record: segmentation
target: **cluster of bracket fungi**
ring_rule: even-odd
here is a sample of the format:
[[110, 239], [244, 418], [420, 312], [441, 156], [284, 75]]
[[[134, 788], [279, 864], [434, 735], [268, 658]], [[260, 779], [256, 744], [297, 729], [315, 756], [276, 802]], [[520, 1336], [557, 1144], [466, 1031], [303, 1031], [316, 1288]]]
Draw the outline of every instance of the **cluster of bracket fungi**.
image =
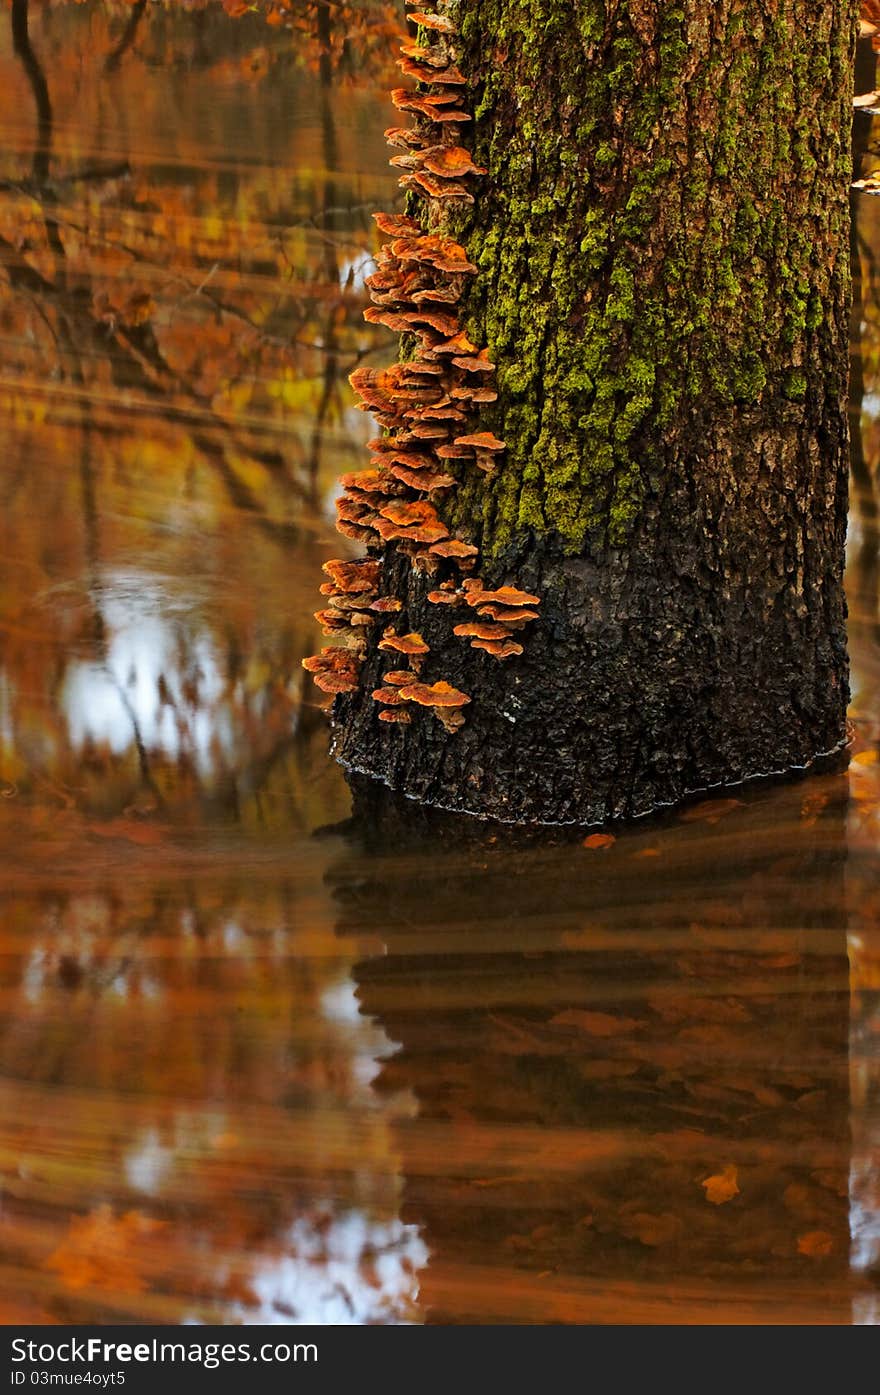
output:
[[[501, 662], [524, 652], [515, 635], [538, 617], [539, 598], [509, 586], [491, 590], [474, 574], [479, 548], [452, 536], [437, 507], [459, 483], [450, 462], [492, 474], [505, 444], [490, 432], [470, 429], [481, 404], [495, 402], [494, 367], [486, 350], [469, 341], [455, 312], [468, 278], [476, 273], [463, 247], [439, 230], [446, 203], [474, 202], [465, 181], [485, 174], [461, 143], [461, 127], [472, 119], [460, 104], [465, 79], [456, 65], [454, 26], [445, 15], [412, 10], [408, 19], [420, 28], [423, 42], [404, 42], [399, 65], [419, 88], [393, 90], [394, 105], [415, 117], [413, 127], [391, 127], [384, 135], [398, 151], [390, 163], [401, 170], [400, 185], [422, 201], [423, 223], [408, 215], [374, 214], [379, 230], [391, 239], [380, 249], [377, 272], [366, 280], [374, 305], [365, 311], [365, 319], [412, 337], [414, 355], [381, 371], [360, 367], [349, 377], [363, 410], [371, 412], [384, 433], [370, 441], [371, 468], [342, 476], [337, 509], [337, 530], [367, 548], [365, 559], [325, 563], [327, 607], [315, 613], [324, 632], [340, 641], [302, 662], [323, 691], [334, 694], [356, 690], [370, 632], [388, 615], [404, 610], [402, 600], [381, 594], [384, 549], [393, 548], [437, 583], [426, 598], [433, 604], [472, 610], [473, 619], [452, 626], [452, 633]], [[430, 649], [420, 633], [399, 633], [397, 623], [385, 624], [377, 648], [408, 667], [391, 668], [372, 695], [382, 722], [409, 724], [414, 706], [429, 707], [449, 732], [461, 727], [470, 697], [444, 681], [425, 683], [419, 677]]]

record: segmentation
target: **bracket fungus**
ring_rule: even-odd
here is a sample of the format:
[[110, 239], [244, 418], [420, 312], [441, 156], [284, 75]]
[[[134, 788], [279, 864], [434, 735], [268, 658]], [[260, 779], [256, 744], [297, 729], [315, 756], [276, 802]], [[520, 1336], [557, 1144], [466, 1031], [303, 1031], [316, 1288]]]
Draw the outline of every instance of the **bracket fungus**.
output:
[[407, 573], [387, 565], [393, 554], [407, 560], [410, 568], [443, 578], [426, 594], [429, 607], [470, 607], [477, 616], [457, 626], [438, 613], [435, 622], [501, 661], [524, 652], [512, 635], [538, 619], [539, 597], [507, 585], [491, 590], [473, 573], [481, 555], [474, 542], [451, 535], [441, 502], [475, 470], [492, 475], [506, 443], [479, 423], [480, 409], [498, 399], [489, 349], [474, 342], [458, 311], [477, 268], [462, 245], [447, 233], [449, 210], [471, 203], [486, 172], [463, 143], [462, 129], [473, 119], [466, 107], [467, 75], [459, 68], [455, 25], [439, 0], [435, 10], [416, 9], [421, 0], [406, 0], [409, 21], [420, 33], [400, 44], [399, 68], [417, 86], [394, 88], [391, 101], [414, 118], [412, 126], [390, 126], [385, 133], [401, 185], [410, 194], [410, 213], [374, 212], [377, 231], [387, 240], [379, 247], [376, 270], [365, 281], [373, 304], [364, 311], [366, 321], [407, 336], [408, 357], [383, 369], [358, 366], [349, 377], [361, 410], [371, 413], [381, 433], [369, 440], [370, 468], [342, 475], [336, 529], [367, 550], [366, 558], [327, 561], [321, 592], [327, 603], [315, 614], [324, 629], [344, 642], [302, 662], [324, 692], [346, 694], [357, 689], [363, 656], [376, 650], [406, 657], [411, 667], [387, 672], [372, 693], [380, 721], [408, 725], [414, 708], [429, 707], [450, 733], [461, 727], [468, 696], [442, 679], [430, 684], [417, 678], [432, 649], [417, 631], [398, 634], [394, 624], [377, 633], [377, 619], [406, 609], [416, 624], [425, 593], [404, 587], [399, 596], [385, 594], [390, 576], [398, 582]]
[[470, 697], [442, 680], [432, 684], [426, 684], [417, 682], [400, 689], [401, 694], [405, 701], [429, 708], [448, 731], [455, 732], [465, 723], [460, 709], [471, 701]]
[[494, 640], [510, 638], [511, 632], [508, 627], [502, 624], [487, 622], [481, 623], [469, 622], [454, 626], [453, 633], [457, 636], [485, 640]]
[[407, 685], [413, 682], [415, 676], [413, 670], [392, 670], [384, 675], [384, 683], [399, 687]]
[[356, 655], [350, 650], [338, 647], [324, 647], [319, 655], [306, 657], [302, 661], [302, 667], [311, 674], [317, 686], [327, 693], [336, 694], [354, 691], [358, 685], [359, 662]]
[[474, 639], [471, 644], [471, 648], [483, 650], [490, 654], [497, 659], [501, 660], [520, 655], [524, 652], [523, 646], [512, 640], [492, 640]]
[[428, 646], [421, 635], [414, 632], [404, 635], [398, 635], [392, 626], [384, 632], [382, 640], [378, 643], [378, 648], [385, 651], [401, 653], [411, 658], [422, 657], [430, 652]]
[[[386, 706], [394, 706], [402, 703], [405, 701], [400, 687], [391, 686], [387, 687], [381, 687], [373, 690], [372, 695], [373, 700], [377, 702], [382, 703]], [[412, 677], [410, 673], [408, 681], [411, 681]]]

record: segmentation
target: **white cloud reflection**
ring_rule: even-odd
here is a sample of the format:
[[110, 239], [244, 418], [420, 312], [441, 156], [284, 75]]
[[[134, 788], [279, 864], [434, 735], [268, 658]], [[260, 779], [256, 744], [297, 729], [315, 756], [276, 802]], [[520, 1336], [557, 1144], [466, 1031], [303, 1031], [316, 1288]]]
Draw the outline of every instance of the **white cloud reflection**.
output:
[[132, 746], [135, 726], [146, 749], [176, 759], [183, 751], [191, 755], [202, 774], [212, 771], [218, 749], [230, 757], [236, 748], [231, 714], [221, 703], [225, 691], [220, 658], [209, 632], [195, 630], [190, 617], [176, 616], [161, 585], [145, 575], [118, 573], [102, 589], [101, 611], [107, 633], [106, 662], [76, 661], [68, 668], [62, 701], [72, 744], [79, 749], [88, 744], [103, 745], [119, 756]]

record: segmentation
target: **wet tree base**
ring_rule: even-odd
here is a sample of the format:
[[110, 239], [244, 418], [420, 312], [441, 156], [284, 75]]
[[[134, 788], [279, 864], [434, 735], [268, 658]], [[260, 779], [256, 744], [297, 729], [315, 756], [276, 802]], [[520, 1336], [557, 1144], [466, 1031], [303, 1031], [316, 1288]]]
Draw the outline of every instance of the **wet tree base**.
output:
[[518, 830], [528, 846], [533, 840], [530, 834], [537, 834], [543, 843], [554, 831], [567, 841], [593, 829], [623, 822], [663, 822], [665, 816], [688, 805], [721, 795], [756, 794], [767, 786], [846, 771], [853, 737], [849, 733], [836, 747], [818, 755], [806, 764], [754, 774], [734, 782], [686, 790], [676, 799], [657, 803], [636, 813], [585, 822], [577, 819], [518, 819], [501, 817], [486, 811], [430, 802], [393, 786], [383, 777], [357, 770], [337, 756], [352, 794], [353, 814], [359, 823], [374, 822], [386, 830], [393, 827], [404, 841], [410, 837], [439, 836], [445, 841], [460, 842], [469, 823], [476, 821], [482, 829], [496, 825]]
[[492, 560], [482, 575], [490, 586], [511, 583], [541, 598], [540, 617], [523, 637], [524, 653], [502, 662], [453, 633], [462, 610], [429, 602], [444, 573], [420, 571], [389, 548], [383, 559], [383, 587], [404, 604], [395, 618], [398, 633], [419, 632], [429, 649], [418, 676], [428, 684], [442, 679], [470, 696], [463, 727], [450, 733], [430, 709], [411, 706], [406, 726], [379, 721], [382, 704], [371, 696], [402, 657], [370, 646], [356, 691], [336, 698], [333, 753], [345, 769], [374, 779], [424, 805], [508, 824], [589, 826], [644, 817], [700, 794], [805, 772], [846, 747], [849, 688], [843, 579], [847, 477], [846, 427], [820, 440], [783, 420], [774, 437], [763, 422], [741, 411], [726, 431], [707, 421], [684, 467], [661, 471], [627, 548], [588, 547], [579, 555], [568, 554], [561, 540], [528, 536]]
[[450, 734], [428, 709], [413, 710], [410, 725], [380, 723], [373, 695], [396, 658], [373, 648], [365, 661], [359, 691], [336, 699], [333, 753], [346, 770], [370, 777], [425, 805], [507, 823], [589, 826], [650, 815], [701, 793], [740, 786], [746, 781], [802, 773], [842, 749], [847, 741], [848, 672], [845, 601], [842, 582], [847, 460], [838, 440], [829, 452], [837, 467], [829, 470], [803, 438], [778, 451], [770, 469], [767, 450], [727, 451], [710, 459], [693, 491], [666, 481], [627, 550], [599, 549], [576, 556], [536, 538], [498, 560], [487, 580], [492, 584], [508, 580], [541, 597], [541, 620], [530, 628], [523, 655], [501, 663], [451, 634], [459, 615], [426, 600], [439, 579], [413, 570], [406, 558], [386, 557], [388, 591], [406, 601], [397, 629], [421, 632], [430, 648], [422, 676], [428, 682], [444, 679], [471, 696], [464, 727]]

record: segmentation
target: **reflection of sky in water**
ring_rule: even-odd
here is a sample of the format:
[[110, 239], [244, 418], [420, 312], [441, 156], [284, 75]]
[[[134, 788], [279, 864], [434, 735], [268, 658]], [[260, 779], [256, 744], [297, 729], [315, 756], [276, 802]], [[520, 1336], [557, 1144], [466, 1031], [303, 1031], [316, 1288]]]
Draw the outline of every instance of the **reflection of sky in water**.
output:
[[362, 252], [353, 258], [345, 259], [341, 262], [339, 270], [339, 284], [343, 288], [365, 293], [366, 287], [365, 282], [367, 276], [373, 273], [378, 268], [374, 257], [369, 252]]
[[848, 937], [852, 984], [857, 987], [850, 1041], [850, 1090], [852, 1141], [849, 1181], [850, 1264], [854, 1276], [865, 1283], [865, 1292], [856, 1294], [853, 1304], [853, 1322], [859, 1325], [880, 1325], [880, 1299], [871, 1289], [871, 1280], [880, 1267], [880, 1211], [877, 1204], [880, 1187], [878, 1183], [877, 1158], [878, 1125], [876, 1108], [877, 1088], [877, 1043], [880, 1039], [880, 994], [870, 984], [875, 979], [877, 954], [876, 936], [851, 932]]
[[[172, 615], [166, 593], [149, 578], [118, 575], [102, 592], [101, 611], [108, 635], [106, 664], [83, 660], [70, 665], [62, 700], [72, 743], [78, 748], [90, 743], [107, 746], [115, 754], [123, 754], [132, 744], [136, 728], [145, 747], [174, 759], [184, 750], [191, 754], [202, 771], [210, 770], [217, 745], [226, 753], [234, 751], [234, 734], [229, 713], [218, 706], [225, 689], [214, 642], [206, 632], [194, 633], [190, 617]], [[180, 666], [185, 655], [186, 671]]]
[[[370, 1116], [372, 1145], [356, 1178], [360, 1204], [328, 1197], [320, 1172], [313, 1178], [314, 1196], [285, 1232], [273, 1240], [271, 1253], [254, 1251], [247, 1267], [247, 1283], [253, 1302], [232, 1304], [224, 1320], [249, 1324], [396, 1324], [418, 1322], [419, 1272], [428, 1261], [428, 1251], [417, 1225], [404, 1223], [395, 1213], [398, 1182], [390, 1127], [397, 1118], [413, 1115], [417, 1106], [407, 1090], [390, 1096], [378, 1095], [370, 1087], [382, 1060], [398, 1049], [378, 1023], [360, 1012], [355, 983], [346, 969], [330, 980], [318, 998], [317, 1010], [331, 1032], [322, 1054], [345, 1057], [348, 1081], [344, 1108], [353, 1118]], [[128, 1186], [157, 1202], [173, 1184], [178, 1161], [197, 1155], [208, 1139], [235, 1131], [235, 1117], [222, 1108], [207, 1111], [182, 1108], [176, 1111], [170, 1135], [153, 1127], [142, 1129], [126, 1150], [122, 1164]], [[221, 1287], [226, 1277], [223, 1246], [213, 1253], [213, 1280]], [[194, 1313], [183, 1321], [200, 1321]]]
[[280, 1324], [291, 1321], [304, 1324], [335, 1324], [404, 1323], [417, 1320], [418, 1270], [425, 1265], [429, 1254], [416, 1226], [398, 1220], [375, 1221], [358, 1209], [333, 1214], [328, 1204], [326, 1214], [315, 1220], [303, 1217], [295, 1222], [287, 1238], [289, 1254], [259, 1266], [250, 1284], [260, 1306], [237, 1311], [236, 1318], [251, 1323]]

